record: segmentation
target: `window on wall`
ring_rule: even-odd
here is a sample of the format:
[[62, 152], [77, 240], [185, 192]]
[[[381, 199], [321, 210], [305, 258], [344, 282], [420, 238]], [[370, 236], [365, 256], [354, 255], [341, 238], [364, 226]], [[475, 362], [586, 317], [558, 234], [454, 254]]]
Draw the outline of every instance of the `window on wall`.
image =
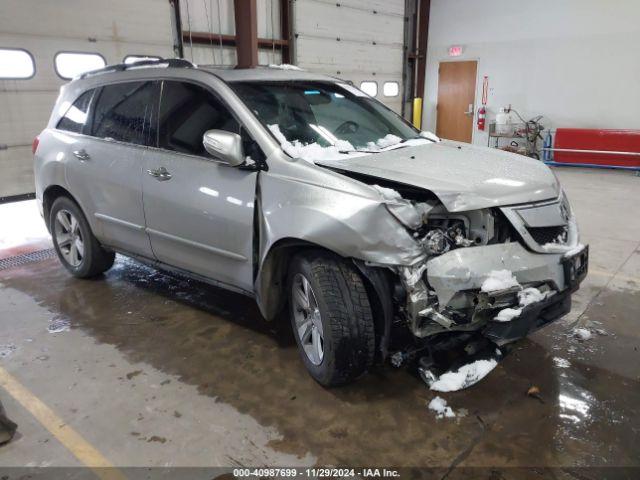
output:
[[123, 62], [126, 64], [130, 64], [141, 61], [156, 60], [160, 60], [161, 58], [162, 57], [154, 56], [150, 56], [132, 55], [128, 55], [124, 57]]
[[388, 81], [390, 82], [385, 82], [383, 85], [383, 95], [389, 97], [398, 96], [399, 92], [399, 86], [398, 82], [392, 81]]
[[374, 81], [363, 81], [360, 85], [360, 90], [363, 90], [362, 91], [370, 96], [374, 97], [377, 95], [378, 91], [378, 87], [376, 82]]
[[0, 79], [27, 79], [32, 77], [35, 73], [35, 64], [32, 55], [24, 49], [0, 48]]
[[54, 61], [55, 69], [58, 75], [64, 79], [71, 79], [85, 72], [102, 68], [106, 65], [105, 59], [100, 54], [94, 53], [68, 52], [61, 52], [55, 55]]
[[155, 107], [158, 103], [158, 83], [153, 81], [139, 81], [114, 84], [103, 87], [97, 99], [93, 117], [92, 134], [97, 137], [141, 145], [155, 146], [157, 131], [155, 127]]
[[81, 95], [68, 109], [58, 123], [57, 128], [61, 130], [78, 133], [82, 133], [83, 129], [87, 122], [89, 107], [95, 90], [89, 90]]

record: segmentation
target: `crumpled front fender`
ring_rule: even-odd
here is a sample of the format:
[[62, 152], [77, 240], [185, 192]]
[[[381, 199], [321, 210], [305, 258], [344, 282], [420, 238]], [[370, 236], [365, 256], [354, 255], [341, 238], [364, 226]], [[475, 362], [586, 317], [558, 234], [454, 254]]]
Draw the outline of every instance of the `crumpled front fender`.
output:
[[404, 227], [388, 211], [382, 198], [376, 199], [374, 194], [366, 195], [344, 189], [331, 188], [321, 184], [301, 181], [291, 177], [270, 174], [260, 176], [256, 217], [259, 228], [259, 260], [255, 286], [258, 303], [263, 314], [270, 319], [274, 313], [274, 299], [268, 290], [274, 287], [269, 277], [276, 274], [268, 262], [268, 257], [274, 245], [282, 239], [297, 240], [324, 248], [346, 258], [353, 258], [379, 265], [398, 266], [410, 266], [424, 261], [426, 256], [423, 250]]

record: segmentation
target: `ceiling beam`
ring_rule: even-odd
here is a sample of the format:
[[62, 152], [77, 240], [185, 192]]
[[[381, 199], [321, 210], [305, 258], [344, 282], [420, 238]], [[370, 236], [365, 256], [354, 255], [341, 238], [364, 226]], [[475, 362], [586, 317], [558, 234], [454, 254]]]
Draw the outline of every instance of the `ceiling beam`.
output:
[[[212, 42], [214, 46], [222, 43], [223, 46], [235, 47], [237, 44], [237, 38], [235, 35], [217, 34], [212, 34], [207, 32], [187, 31], [182, 31], [182, 37], [184, 42], [189, 42], [191, 38], [192, 43], [211, 46]], [[258, 48], [281, 48], [289, 46], [289, 41], [281, 39], [257, 38]]]

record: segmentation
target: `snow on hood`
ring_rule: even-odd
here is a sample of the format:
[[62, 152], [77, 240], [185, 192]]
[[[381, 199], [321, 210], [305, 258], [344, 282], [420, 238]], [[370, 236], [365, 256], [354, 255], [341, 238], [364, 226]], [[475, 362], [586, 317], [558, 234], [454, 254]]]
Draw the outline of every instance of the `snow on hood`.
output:
[[299, 158], [313, 163], [322, 160], [332, 160], [365, 156], [374, 153], [389, 151], [402, 146], [410, 146], [421, 145], [432, 142], [424, 138], [411, 139], [403, 142], [400, 137], [390, 134], [373, 142], [368, 142], [365, 147], [355, 147], [348, 141], [338, 139], [334, 145], [324, 146], [314, 142], [305, 144], [297, 140], [291, 142], [287, 140], [277, 124], [272, 124], [267, 126], [272, 133], [281, 145], [282, 149], [289, 155], [294, 158]]
[[313, 159], [316, 164], [334, 169], [361, 174], [426, 189], [434, 193], [450, 212], [462, 211], [546, 200], [557, 197], [560, 192], [558, 182], [549, 168], [540, 161], [499, 150], [451, 141], [442, 141], [437, 143], [429, 142], [418, 145], [406, 143], [392, 146], [377, 153], [365, 156], [352, 155], [345, 158], [329, 159]]

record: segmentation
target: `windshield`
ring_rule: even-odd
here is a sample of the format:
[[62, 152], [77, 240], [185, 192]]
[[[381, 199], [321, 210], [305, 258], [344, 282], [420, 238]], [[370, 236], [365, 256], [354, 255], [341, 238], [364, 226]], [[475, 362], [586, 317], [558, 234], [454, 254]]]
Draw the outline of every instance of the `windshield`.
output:
[[294, 81], [290, 82], [239, 82], [230, 84], [237, 94], [278, 140], [289, 155], [306, 159], [337, 158], [375, 153], [388, 149], [401, 147], [405, 142], [416, 143], [428, 143], [410, 124], [379, 102], [349, 84], [343, 83]]

